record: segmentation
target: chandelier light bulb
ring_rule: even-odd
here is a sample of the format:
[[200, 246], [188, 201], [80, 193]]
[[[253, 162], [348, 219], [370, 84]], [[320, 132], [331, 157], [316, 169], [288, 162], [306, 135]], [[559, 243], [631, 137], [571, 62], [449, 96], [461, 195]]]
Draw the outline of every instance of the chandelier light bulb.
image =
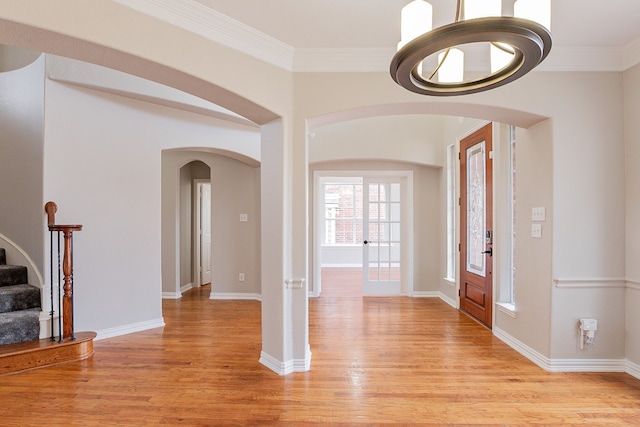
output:
[[401, 40], [399, 44], [400, 49], [400, 44], [404, 45], [409, 42], [432, 29], [432, 8], [431, 4], [423, 0], [414, 0], [401, 9]]
[[438, 62], [441, 64], [437, 73], [438, 82], [443, 83], [456, 83], [464, 81], [464, 52], [456, 48], [452, 48], [447, 51], [441, 52], [438, 56]]
[[551, 7], [550, 0], [517, 0], [514, 4], [514, 16], [520, 18], [528, 19], [538, 23], [550, 31], [551, 29]]
[[465, 0], [464, 3], [463, 19], [467, 20], [486, 17], [498, 17], [502, 15], [502, 0]]
[[[526, 14], [527, 18], [508, 16], [501, 16], [501, 0], [457, 0], [456, 17], [453, 23], [429, 30], [432, 12], [429, 4], [428, 26], [424, 17], [418, 20], [412, 20], [418, 13], [408, 9], [403, 9], [403, 38], [390, 64], [390, 74], [395, 82], [409, 91], [420, 94], [438, 96], [450, 96], [471, 94], [496, 88], [509, 83], [523, 76], [533, 69], [549, 55], [552, 43], [552, 37], [546, 25], [550, 25], [549, 20], [538, 23], [540, 19], [527, 10], [532, 7], [538, 13], [542, 10], [551, 10], [547, 6], [548, 0], [518, 0], [513, 9], [517, 15]], [[492, 47], [494, 59], [490, 74], [466, 80], [459, 75], [463, 69], [463, 52], [457, 48], [477, 43], [488, 43]], [[440, 57], [437, 67], [431, 74], [423, 74], [420, 68], [424, 60], [443, 51], [449, 53]], [[405, 33], [405, 22], [421, 22], [421, 29]], [[424, 0], [416, 0], [406, 7], [424, 7]], [[457, 68], [458, 76], [452, 77], [447, 73], [453, 67]]]

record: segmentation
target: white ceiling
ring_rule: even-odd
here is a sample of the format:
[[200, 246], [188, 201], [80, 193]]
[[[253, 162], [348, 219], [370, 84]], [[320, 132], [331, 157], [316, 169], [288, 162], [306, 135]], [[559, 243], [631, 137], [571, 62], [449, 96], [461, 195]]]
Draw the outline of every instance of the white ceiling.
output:
[[[400, 36], [399, 23], [400, 9], [411, 0], [195, 0], [201, 4], [213, 9], [295, 48], [394, 48]], [[555, 45], [575, 47], [622, 47], [640, 38], [640, 0], [552, 0], [552, 29]], [[456, 0], [429, 0], [434, 10], [434, 28], [454, 21]], [[503, 15], [512, 14], [514, 0], [503, 0]]]
[[[295, 71], [386, 71], [400, 36], [400, 9], [411, 0], [113, 0], [133, 8], [283, 68]], [[550, 71], [620, 71], [640, 63], [640, 0], [551, 0], [553, 47], [550, 55], [537, 69]], [[434, 10], [434, 27], [454, 22], [456, 0], [430, 0]], [[503, 0], [503, 15], [512, 15], [514, 0]]]

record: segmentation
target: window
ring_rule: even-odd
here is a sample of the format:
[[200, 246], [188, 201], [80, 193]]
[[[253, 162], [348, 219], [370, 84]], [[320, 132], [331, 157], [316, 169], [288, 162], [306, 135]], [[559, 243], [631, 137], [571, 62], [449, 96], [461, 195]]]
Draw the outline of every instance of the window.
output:
[[322, 245], [352, 245], [359, 244], [363, 239], [363, 188], [362, 181], [360, 178], [357, 182], [327, 182], [323, 183], [322, 188], [324, 196], [324, 228]]
[[497, 193], [498, 218], [496, 223], [498, 244], [500, 249], [496, 259], [497, 273], [496, 277], [498, 289], [497, 308], [502, 312], [512, 317], [516, 317], [515, 294], [516, 272], [515, 268], [516, 246], [516, 233], [517, 169], [517, 155], [516, 128], [512, 126], [500, 125], [499, 140], [499, 157], [498, 161], [499, 179], [495, 182]]
[[504, 302], [515, 304], [515, 298], [514, 286], [515, 280], [515, 246], [516, 234], [515, 230], [516, 212], [516, 146], [515, 129], [513, 126], [509, 126], [508, 138], [509, 178], [508, 196], [509, 204], [509, 217], [508, 221], [509, 227], [508, 268], [509, 273], [508, 282], [508, 291]]
[[457, 157], [455, 145], [454, 143], [447, 148], [447, 256], [446, 277], [448, 280], [455, 281], [456, 275], [456, 257], [457, 253], [456, 232], [456, 208], [457, 204], [456, 189], [456, 161]]

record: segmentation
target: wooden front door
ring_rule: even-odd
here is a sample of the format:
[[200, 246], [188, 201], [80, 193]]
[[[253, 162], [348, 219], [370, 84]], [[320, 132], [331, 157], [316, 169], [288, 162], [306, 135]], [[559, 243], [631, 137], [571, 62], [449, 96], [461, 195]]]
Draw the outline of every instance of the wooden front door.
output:
[[493, 254], [492, 203], [492, 125], [488, 124], [461, 141], [460, 146], [461, 195], [460, 204], [461, 237], [460, 252], [460, 309], [491, 328], [492, 324], [492, 259]]

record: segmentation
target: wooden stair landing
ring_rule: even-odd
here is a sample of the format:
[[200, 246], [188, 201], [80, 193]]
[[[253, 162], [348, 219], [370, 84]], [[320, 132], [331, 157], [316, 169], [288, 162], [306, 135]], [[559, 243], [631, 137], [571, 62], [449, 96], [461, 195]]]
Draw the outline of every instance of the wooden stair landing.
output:
[[6, 345], [0, 347], [0, 376], [21, 372], [33, 369], [56, 365], [67, 362], [83, 360], [92, 356], [94, 352], [93, 345], [93, 341], [96, 336], [96, 332], [80, 332], [75, 334], [75, 340], [68, 340], [62, 343], [56, 341], [52, 341], [48, 338], [39, 340]]

